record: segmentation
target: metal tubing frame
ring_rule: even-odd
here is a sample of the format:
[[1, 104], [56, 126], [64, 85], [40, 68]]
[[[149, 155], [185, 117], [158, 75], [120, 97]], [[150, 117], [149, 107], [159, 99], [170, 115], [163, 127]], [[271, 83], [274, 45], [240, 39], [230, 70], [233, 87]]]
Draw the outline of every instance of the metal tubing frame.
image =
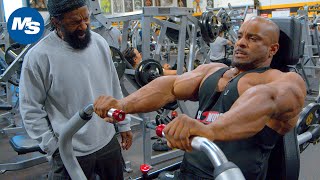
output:
[[0, 0], [0, 22], [5, 22], [5, 16], [4, 9], [4, 5], [3, 0]]
[[[194, 137], [191, 142], [191, 145], [193, 149], [200, 151], [206, 154], [209, 159], [213, 165], [215, 170], [216, 169], [229, 162], [227, 159], [225, 155], [219, 147], [213, 142], [203, 137]], [[214, 178], [218, 179], [225, 180], [232, 178], [233, 179], [241, 180], [245, 180], [245, 179], [240, 169], [235, 165], [235, 167], [230, 169], [225, 169], [224, 167], [224, 171], [218, 175], [219, 176]]]
[[2, 51], [0, 48], [0, 56], [3, 60], [5, 59], [4, 56], [5, 52], [8, 48], [10, 44], [9, 39], [9, 34], [7, 30], [7, 23], [5, 22], [1, 22], [0, 20], [0, 27], [4, 28], [3, 29], [4, 37], [2, 40], [0, 38], [0, 44], [4, 44], [5, 46], [5, 51]]
[[[59, 150], [61, 157], [62, 160], [72, 180], [73, 179], [81, 180], [85, 180], [87, 179], [82, 170], [74, 154], [72, 143], [72, 138], [75, 133], [89, 121], [81, 118], [80, 113], [76, 113], [67, 123], [63, 128], [60, 135], [59, 140]], [[82, 111], [86, 112], [87, 107]], [[93, 112], [93, 107], [91, 104], [91, 106]]]
[[[149, 46], [150, 36], [150, 26], [151, 22], [155, 22], [161, 25], [166, 29], [166, 27], [177, 29], [180, 31], [180, 34], [186, 34], [187, 23], [188, 17], [195, 24], [192, 29], [190, 34], [194, 34], [194, 36], [191, 35], [192, 41], [192, 48], [191, 52], [189, 56], [190, 58], [195, 56], [194, 51], [195, 45], [196, 30], [198, 26], [195, 18], [191, 16], [193, 12], [192, 8], [163, 7], [144, 7], [142, 13], [140, 11], [129, 13], [122, 13], [114, 15], [105, 15], [101, 13], [99, 2], [94, 0], [90, 0], [90, 8], [94, 16], [101, 24], [107, 28], [111, 27], [112, 22], [124, 21], [123, 32], [123, 40], [121, 46], [121, 51], [123, 51], [126, 46], [127, 36], [127, 31], [129, 27], [129, 22], [132, 20], [141, 20], [141, 26], [143, 30], [142, 39], [142, 48], [143, 60], [150, 59], [150, 50]], [[183, 153], [182, 151], [176, 150], [161, 154], [160, 155], [152, 156], [151, 142], [150, 137], [150, 130], [145, 127], [145, 123], [149, 122], [150, 118], [142, 114], [141, 116], [143, 120], [142, 124], [143, 136], [143, 149], [144, 163], [148, 163], [152, 165], [166, 160], [181, 156]], [[183, 72], [184, 58], [185, 40], [186, 36], [179, 36], [178, 55], [177, 63], [178, 67], [177, 72], [182, 75]], [[179, 16], [181, 19], [181, 24], [179, 25], [169, 22], [165, 22], [152, 17], [154, 16]], [[178, 104], [182, 112], [190, 116], [190, 114], [184, 102], [185, 101], [179, 101]], [[160, 37], [162, 40], [164, 39], [165, 31], [161, 31]], [[129, 94], [125, 88], [124, 93]], [[189, 61], [189, 68], [191, 65]], [[160, 46], [156, 48], [162, 48]]]
[[[76, 113], [68, 122], [62, 130], [60, 137], [59, 144], [59, 150], [61, 154], [61, 157], [71, 178], [76, 179], [82, 180], [86, 178], [78, 162], [73, 153], [72, 140], [73, 135], [83, 126], [89, 121], [87, 120], [83, 120], [80, 115], [80, 113]], [[192, 147], [196, 150], [202, 151], [206, 154], [213, 165], [216, 168], [228, 162], [227, 158], [222, 151], [216, 144], [209, 140], [205, 138], [201, 137], [194, 137], [191, 142]], [[239, 168], [232, 168], [231, 170], [227, 169], [223, 172], [221, 172], [222, 176], [218, 176], [223, 179], [229, 177], [236, 177], [242, 179], [244, 179], [243, 175]], [[143, 135], [146, 139], [149, 132], [150, 135], [150, 130], [146, 128], [146, 123], [150, 119], [144, 114], [138, 114], [143, 118], [135, 118], [140, 121], [143, 126]], [[303, 143], [308, 141], [312, 136], [310, 132], [306, 132], [298, 136], [299, 145]], [[147, 150], [147, 146], [144, 146], [144, 153], [144, 163], [148, 163], [150, 164], [155, 163], [151, 159], [147, 159], [151, 151]], [[93, 114], [93, 106], [92, 104], [83, 109], [83, 112], [86, 112], [88, 114]], [[143, 143], [145, 144], [152, 145], [149, 143]], [[222, 173], [227, 172], [224, 174]]]
[[[309, 46], [312, 46], [311, 33], [309, 25], [309, 20], [307, 15], [304, 15], [300, 17], [302, 21], [301, 24], [302, 22], [302, 37], [305, 42], [304, 56], [305, 55], [306, 55], [310, 58], [312, 58], [313, 54], [312, 47]], [[310, 73], [314, 75], [314, 70], [313, 72]], [[310, 74], [309, 72], [308, 74]]]
[[305, 132], [297, 136], [298, 145], [300, 145], [308, 141], [312, 138], [312, 133], [307, 131], [308, 132]]
[[10, 65], [5, 71], [4, 73], [0, 75], [0, 81], [6, 82], [6, 80], [7, 82], [16, 71], [19, 67], [20, 63], [22, 63], [23, 59], [22, 61], [24, 55], [26, 54], [29, 49], [29, 48], [33, 47], [34, 44], [30, 44], [26, 46], [23, 50]]
[[148, 114], [138, 114], [140, 118], [134, 117], [136, 119], [140, 121], [141, 121], [140, 124], [142, 129], [143, 137], [143, 163], [145, 164], [154, 165], [174, 158], [181, 157], [184, 153], [183, 151], [179, 150], [173, 150], [163, 153], [156, 155], [152, 155], [151, 134], [150, 128], [147, 127], [147, 124], [150, 123], [150, 119]]
[[317, 22], [320, 17], [320, 16], [316, 17], [315, 13], [314, 16], [313, 26], [315, 26], [314, 30], [314, 34], [315, 42], [318, 53], [318, 57], [320, 57], [320, 46], [319, 37], [318, 30], [317, 26], [319, 26], [317, 23]]
[[47, 160], [46, 156], [42, 155], [40, 156], [29, 159], [18, 162], [8, 163], [0, 164], [0, 172], [11, 171], [23, 169], [27, 168], [40, 164], [47, 162]]

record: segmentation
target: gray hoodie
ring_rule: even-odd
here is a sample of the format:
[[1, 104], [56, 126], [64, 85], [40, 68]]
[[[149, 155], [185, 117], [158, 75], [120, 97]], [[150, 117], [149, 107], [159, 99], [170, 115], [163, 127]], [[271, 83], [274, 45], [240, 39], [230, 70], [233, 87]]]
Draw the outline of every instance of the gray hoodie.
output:
[[[19, 88], [20, 110], [26, 131], [30, 137], [39, 141], [41, 149], [47, 153], [49, 158], [58, 147], [59, 134], [64, 126], [70, 118], [82, 108], [91, 103], [100, 95], [110, 95], [117, 99], [123, 98], [116, 70], [113, 64], [109, 46], [105, 40], [98, 34], [91, 32], [91, 41], [88, 47], [83, 50], [76, 50], [70, 47], [67, 43], [57, 36], [56, 32], [51, 32], [32, 48], [28, 52], [24, 58], [21, 75]], [[95, 114], [93, 118], [82, 128], [74, 135], [72, 142], [76, 156], [82, 156], [90, 154], [100, 149], [110, 142], [115, 133], [114, 125], [106, 122]], [[122, 132], [130, 130], [130, 117], [119, 124], [119, 131]]]

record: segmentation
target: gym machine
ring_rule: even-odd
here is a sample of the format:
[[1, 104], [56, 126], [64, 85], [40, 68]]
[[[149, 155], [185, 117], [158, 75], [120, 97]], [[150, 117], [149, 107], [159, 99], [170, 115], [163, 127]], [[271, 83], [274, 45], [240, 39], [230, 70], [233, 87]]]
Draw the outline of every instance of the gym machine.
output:
[[[299, 19], [301, 23], [303, 28], [302, 38], [304, 45], [304, 47], [300, 58], [300, 62], [296, 65], [297, 70], [300, 71], [301, 74], [305, 81], [307, 86], [307, 90], [308, 94], [312, 94], [317, 91], [313, 89], [312, 90], [309, 78], [309, 76], [315, 77], [315, 70], [319, 70], [320, 69], [319, 64], [320, 47], [319, 42], [319, 37], [317, 29], [319, 19], [320, 18], [315, 15], [314, 14], [314, 19], [311, 23], [308, 16], [308, 12], [305, 10], [298, 10], [298, 16], [295, 18]], [[314, 27], [314, 32], [311, 31], [310, 27]], [[314, 50], [319, 53], [317, 54], [319, 55], [314, 55]], [[314, 37], [314, 42], [312, 42], [312, 34]]]
[[9, 35], [7, 29], [7, 23], [5, 22], [1, 22], [0, 20], [0, 47], [1, 45], [5, 48], [0, 48], [0, 57], [3, 61], [5, 58], [5, 53], [7, 49], [9, 46]]
[[[194, 22], [197, 22], [195, 18], [191, 16], [192, 14], [192, 8], [178, 8], [170, 7], [166, 8], [162, 7], [144, 7], [143, 11], [139, 11], [128, 13], [121, 13], [112, 15], [108, 15], [102, 14], [99, 3], [100, 2], [92, 0], [90, 3], [90, 8], [94, 16], [101, 24], [107, 28], [111, 28], [112, 22], [123, 22], [122, 35], [122, 41], [121, 48], [120, 52], [116, 52], [115, 54], [120, 54], [127, 46], [128, 31], [131, 20], [140, 20], [140, 23], [143, 30], [142, 39], [142, 45], [143, 61], [150, 59], [150, 50], [149, 46], [150, 38], [150, 25], [152, 21], [158, 24], [163, 25], [163, 27], [167, 26], [172, 28], [179, 29], [180, 34], [186, 34], [187, 24], [187, 17], [194, 20]], [[179, 38], [178, 53], [177, 68], [178, 74], [183, 72], [184, 56], [185, 40], [185, 36], [181, 35]], [[181, 24], [169, 23], [164, 24], [161, 20], [154, 18], [154, 16], [177, 16], [181, 17]], [[181, 156], [182, 152], [177, 152], [172, 151], [156, 156], [154, 162], [151, 162], [151, 164], [160, 162], [164, 158], [168, 157], [172, 158], [176, 157]], [[124, 72], [126, 79], [138, 89], [140, 86], [130, 77], [135, 76], [135, 71], [131, 68], [127, 68]], [[151, 148], [150, 135], [146, 132], [144, 140], [144, 145], [145, 149], [149, 149], [148, 147], [150, 144], [150, 151], [145, 153], [145, 161], [148, 161], [148, 159], [152, 159], [151, 154]], [[182, 113], [190, 115], [184, 101], [179, 101], [178, 104], [182, 112]], [[137, 120], [138, 122], [144, 124], [151, 119], [145, 118], [142, 114], [142, 118], [133, 118], [133, 120]], [[121, 82], [122, 89], [125, 96], [129, 94], [127, 90]], [[165, 36], [165, 30], [161, 30], [160, 39]], [[192, 29], [195, 33], [197, 27], [195, 24]], [[125, 66], [130, 67], [127, 62]], [[114, 52], [117, 51], [113, 48], [111, 48]], [[168, 154], [174, 154], [173, 157]], [[123, 57], [122, 55], [118, 57]]]
[[[37, 141], [32, 139], [27, 135], [16, 135], [10, 138], [9, 142], [12, 147], [18, 154], [18, 155], [31, 153], [35, 152], [39, 152], [43, 154], [34, 154], [30, 159], [23, 160], [16, 162], [6, 163], [0, 164], [0, 173], [4, 173], [7, 171], [11, 171], [28, 168], [39, 164], [47, 162], [47, 158], [46, 157], [40, 148]], [[7, 91], [7, 101], [10, 102], [12, 97], [9, 82], [14, 82], [18, 83], [17, 75], [18, 77], [17, 71], [20, 71], [22, 62], [24, 56], [27, 52], [34, 44], [30, 44], [25, 46], [23, 50], [18, 54], [8, 48], [9, 51], [7, 51], [6, 56], [14, 59], [4, 72], [0, 76], [0, 81], [6, 83]], [[24, 130], [23, 126], [13, 126], [8, 128], [2, 129], [2, 133], [13, 133], [25, 131]], [[9, 115], [11, 119], [18, 111], [18, 99], [15, 106], [10, 106], [10, 111], [3, 114], [1, 114], [1, 119]]]
[[[94, 105], [90, 104], [77, 113], [71, 118], [63, 129], [60, 136], [59, 145], [59, 151], [63, 162], [71, 178], [71, 179], [84, 180], [87, 179], [73, 153], [72, 140], [73, 135], [91, 119], [93, 112], [93, 106]], [[205, 138], [200, 137], [196, 137], [192, 140], [191, 144], [193, 148], [200, 151], [205, 152], [216, 169], [217, 174], [215, 179], [228, 180], [235, 179], [244, 180], [243, 174], [237, 166], [231, 162], [228, 161], [224, 154], [219, 147], [212, 142]], [[123, 116], [123, 114], [118, 114], [114, 115], [116, 110], [111, 109], [108, 113], [108, 117], [115, 117], [120, 120]]]
[[249, 6], [237, 7], [238, 8], [244, 8], [244, 11], [242, 15], [239, 12], [239, 10], [235, 10], [228, 2], [228, 9], [220, 8], [209, 8], [207, 7], [205, 12], [201, 16], [199, 20], [199, 25], [201, 30], [201, 34], [203, 41], [200, 41], [200, 47], [199, 51], [203, 54], [204, 60], [202, 64], [208, 63], [210, 52], [210, 48], [208, 51], [209, 44], [214, 42], [216, 37], [218, 36], [221, 31], [226, 32], [231, 39], [232, 42], [235, 42], [237, 38], [237, 34], [235, 26], [240, 26], [246, 17]]
[[[6, 59], [10, 58], [14, 59], [12, 62], [5, 70], [0, 76], [0, 82], [2, 82], [6, 84], [6, 102], [2, 105], [1, 106], [1, 110], [5, 110], [9, 111], [4, 113], [0, 115], [1, 118], [9, 119], [10, 120], [10, 124], [7, 128], [1, 129], [2, 133], [14, 133], [23, 131], [23, 127], [17, 127], [13, 119], [15, 114], [18, 112], [18, 100], [17, 93], [15, 92], [18, 85], [19, 80], [17, 71], [20, 71], [23, 57], [31, 45], [27, 45], [21, 52], [21, 53], [17, 55], [14, 51], [10, 49], [10, 46], [7, 50], [5, 56]], [[14, 95], [16, 99], [14, 103], [14, 105], [12, 99], [13, 95]], [[13, 87], [13, 91], [11, 88], [11, 84], [16, 87]]]
[[[293, 166], [299, 166], [299, 154], [291, 154], [294, 153], [299, 153], [297, 144], [300, 146], [300, 152], [302, 152], [301, 146], [303, 146], [307, 143], [314, 142], [314, 143], [319, 142], [320, 132], [320, 123], [319, 119], [312, 119], [308, 127], [306, 125], [306, 121], [309, 121], [310, 114], [311, 114], [320, 109], [320, 105], [311, 104], [304, 108], [300, 115], [297, 127], [287, 134], [285, 135], [282, 146], [288, 147], [286, 149], [285, 155], [287, 155], [286, 163], [284, 165], [288, 167]], [[74, 155], [71, 141], [74, 134], [91, 119], [93, 112], [93, 105], [90, 104], [74, 115], [63, 129], [59, 141], [59, 152], [66, 168], [69, 174], [72, 179], [86, 179], [86, 178], [81, 168]], [[218, 170], [220, 173], [215, 175], [215, 179], [223, 179], [227, 180], [236, 179], [244, 179], [240, 169], [235, 165], [227, 160], [223, 152], [212, 142], [204, 138], [196, 137], [192, 140], [191, 144], [194, 149], [205, 152], [214, 165], [216, 173]], [[112, 109], [107, 113], [110, 117], [112, 116], [119, 120], [123, 120], [125, 115], [120, 111], [116, 112], [117, 110]], [[165, 126], [152, 127], [149, 125], [149, 129], [156, 129], [156, 131], [159, 136], [163, 135], [162, 130]], [[294, 172], [285, 172], [292, 174], [287, 177], [298, 177], [299, 171]], [[144, 166], [143, 176], [148, 178], [148, 167]], [[272, 174], [267, 177], [273, 177], [273, 175], [279, 178], [280, 174]], [[296, 159], [289, 159], [296, 155]], [[296, 136], [297, 132], [299, 136]], [[291, 161], [291, 164], [287, 163]], [[289, 168], [284, 168], [284, 170]]]
[[[25, 160], [21, 160], [17, 162], [13, 162], [5, 163], [0, 164], [0, 173], [4, 173], [7, 171], [11, 171], [28, 168], [39, 164], [47, 162], [47, 157], [43, 154], [45, 154], [40, 148], [37, 141], [32, 139], [27, 135], [16, 135], [10, 138], [9, 142], [12, 147], [19, 155], [24, 154], [34, 153], [31, 157]], [[6, 83], [7, 91], [7, 102], [12, 102], [10, 94], [11, 90], [7, 88], [10, 87], [9, 83], [15, 85], [13, 86], [18, 86], [19, 82], [19, 78], [21, 67], [23, 60], [23, 58], [29, 49], [33, 47], [36, 43], [30, 44], [23, 46], [17, 44], [13, 44], [10, 46], [8, 46], [4, 56], [8, 66], [5, 70], [0, 76], [0, 82]], [[8, 106], [6, 110], [10, 110], [10, 112], [6, 112], [0, 115], [2, 118], [9, 115], [12, 117], [14, 114], [18, 112], [18, 99], [15, 106]], [[23, 126], [19, 127], [15, 127], [3, 129], [2, 132], [7, 133], [14, 133], [24, 131], [24, 127]], [[45, 27], [47, 30], [49, 23], [49, 16], [45, 20]], [[47, 33], [45, 31], [42, 37]], [[35, 154], [34, 152], [39, 152]]]
[[5, 22], [4, 5], [2, 0], [0, 2], [0, 47], [2, 46], [5, 48], [0, 48], [0, 59], [4, 60], [4, 55], [6, 50], [9, 46], [9, 37], [7, 29], [7, 23]]

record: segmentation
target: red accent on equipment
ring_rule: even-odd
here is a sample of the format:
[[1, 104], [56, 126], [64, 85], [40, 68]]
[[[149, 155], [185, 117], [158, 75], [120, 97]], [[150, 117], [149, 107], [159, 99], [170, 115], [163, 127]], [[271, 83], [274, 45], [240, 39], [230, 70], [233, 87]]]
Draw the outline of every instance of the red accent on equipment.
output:
[[143, 174], [147, 174], [149, 171], [151, 167], [147, 164], [141, 164], [140, 166], [140, 170]]
[[120, 110], [115, 110], [112, 114], [112, 116], [115, 120], [119, 122], [124, 120], [126, 115], [124, 111]]
[[172, 119], [173, 119], [178, 116], [178, 112], [176, 111], [172, 111], [171, 114]]
[[156, 133], [159, 137], [163, 137], [162, 133], [164, 128], [165, 128], [165, 124], [161, 124], [157, 126], [156, 129]]

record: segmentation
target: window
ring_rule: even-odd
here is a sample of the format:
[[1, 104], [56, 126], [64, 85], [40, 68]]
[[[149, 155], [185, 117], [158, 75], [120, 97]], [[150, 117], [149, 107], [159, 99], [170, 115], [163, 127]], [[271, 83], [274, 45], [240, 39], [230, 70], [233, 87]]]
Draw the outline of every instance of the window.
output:
[[23, 3], [21, 2], [24, 0], [3, 0], [4, 9], [4, 13], [6, 21], [7, 22], [10, 15], [17, 9], [23, 7]]

